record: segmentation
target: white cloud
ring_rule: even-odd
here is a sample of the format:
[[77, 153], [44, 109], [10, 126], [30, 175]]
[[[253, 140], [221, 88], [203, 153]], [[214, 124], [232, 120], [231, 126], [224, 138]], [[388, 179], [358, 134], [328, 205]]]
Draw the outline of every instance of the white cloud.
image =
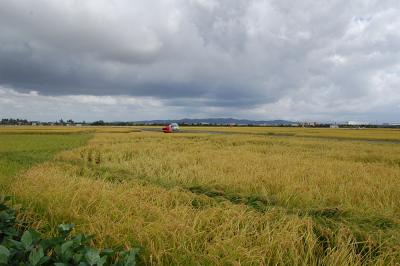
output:
[[[58, 96], [49, 96], [41, 95], [37, 93], [21, 93], [9, 88], [0, 87], [0, 117], [12, 117], [25, 118], [33, 120], [55, 121], [61, 118], [68, 119], [92, 121], [101, 119], [114, 121], [119, 120], [139, 120], [143, 117], [150, 119], [156, 119], [163, 109], [168, 109], [168, 107], [162, 105], [159, 100], [145, 97], [115, 96], [72, 95]], [[152, 108], [158, 108], [156, 111]]]
[[335, 65], [338, 66], [346, 64], [348, 60], [347, 59], [346, 57], [336, 54], [331, 56], [327, 59], [330, 61]]
[[71, 95], [73, 96], [68, 96], [68, 98], [75, 102], [85, 104], [91, 104], [98, 105], [96, 104], [105, 105], [114, 105], [118, 103], [118, 102], [116, 97], [108, 96], [102, 96], [84, 95]]

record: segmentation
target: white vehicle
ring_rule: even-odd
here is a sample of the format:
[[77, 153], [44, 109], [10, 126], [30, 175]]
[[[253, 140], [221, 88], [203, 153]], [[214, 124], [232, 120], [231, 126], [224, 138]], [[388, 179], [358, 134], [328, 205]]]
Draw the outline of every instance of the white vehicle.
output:
[[178, 131], [179, 129], [179, 125], [176, 123], [171, 123], [171, 125], [170, 125], [172, 129], [172, 131]]

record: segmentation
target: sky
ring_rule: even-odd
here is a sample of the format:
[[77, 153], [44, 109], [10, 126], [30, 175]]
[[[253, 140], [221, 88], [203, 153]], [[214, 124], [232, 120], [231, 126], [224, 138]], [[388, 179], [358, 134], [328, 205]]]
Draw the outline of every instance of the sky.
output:
[[263, 120], [282, 119], [297, 121], [337, 121], [400, 122], [400, 0], [298, 0], [100, 0], [0, 0], [0, 118], [8, 117], [47, 121], [63, 119], [83, 120], [128, 121], [158, 119], [229, 117]]

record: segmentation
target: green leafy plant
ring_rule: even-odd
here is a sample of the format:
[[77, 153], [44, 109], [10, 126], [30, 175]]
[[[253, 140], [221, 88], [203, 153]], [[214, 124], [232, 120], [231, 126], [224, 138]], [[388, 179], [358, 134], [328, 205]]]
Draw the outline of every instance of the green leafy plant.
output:
[[127, 266], [136, 265], [139, 249], [135, 248], [128, 251], [107, 249], [99, 250], [89, 246], [93, 236], [87, 236], [83, 234], [71, 234], [75, 224], [62, 224], [58, 226], [58, 236], [50, 238], [45, 238], [39, 233], [34, 230], [28, 230], [22, 231], [18, 230], [18, 222], [16, 218], [16, 210], [7, 206], [8, 197], [0, 197], [0, 265], [29, 265], [33, 266], [40, 265], [47, 265], [66, 266], [70, 265], [89, 266], [99, 266], [106, 265]]

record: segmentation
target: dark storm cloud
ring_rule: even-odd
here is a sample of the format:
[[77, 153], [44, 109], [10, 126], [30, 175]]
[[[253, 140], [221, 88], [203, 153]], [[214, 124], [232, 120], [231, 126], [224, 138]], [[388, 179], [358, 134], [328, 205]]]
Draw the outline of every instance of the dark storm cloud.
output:
[[262, 118], [276, 115], [299, 118], [321, 114], [321, 119], [359, 114], [359, 110], [367, 116], [375, 111], [393, 116], [399, 109], [400, 37], [400, 2], [393, 0], [376, 1], [370, 0], [291, 1], [287, 0], [168, 0], [130, 1], [124, 0], [98, 1], [2, 0], [0, 4], [0, 86], [24, 95], [33, 90], [46, 97], [76, 95], [150, 97], [166, 106], [176, 106], [182, 116], [207, 114], [199, 110], [210, 107], [210, 114], [251, 114]]

